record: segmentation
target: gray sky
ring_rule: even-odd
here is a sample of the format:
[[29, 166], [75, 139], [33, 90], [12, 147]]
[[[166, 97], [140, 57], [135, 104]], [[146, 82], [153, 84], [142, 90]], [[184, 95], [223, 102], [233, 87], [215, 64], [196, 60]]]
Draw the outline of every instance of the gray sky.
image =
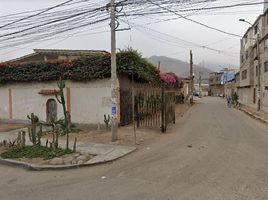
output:
[[[205, 28], [198, 25], [181, 19], [171, 21], [163, 22], [145, 26], [151, 29], [185, 40], [202, 45], [200, 46], [208, 45], [208, 47], [223, 50], [230, 53], [223, 53], [207, 50], [202, 48], [198, 48], [193, 45], [190, 46], [180, 45], [180, 40], [174, 45], [174, 39], [169, 36], [147, 30], [141, 32], [133, 28], [131, 31], [119, 32], [117, 35], [117, 44], [120, 49], [130, 46], [140, 51], [146, 58], [153, 55], [168, 56], [188, 62], [189, 54], [189, 50], [192, 49], [194, 53], [194, 62], [198, 64], [203, 61], [205, 62], [215, 62], [239, 66], [239, 57], [240, 39], [211, 30]], [[110, 36], [109, 32], [99, 33], [94, 35], [84, 34], [82, 32], [70, 38], [59, 38], [51, 41], [31, 44], [27, 44], [17, 47], [8, 49], [0, 50], [0, 60], [4, 61], [24, 55], [32, 52], [32, 48], [46, 48], [69, 49], [93, 49], [110, 50]], [[217, 12], [190, 16], [190, 18], [205, 23], [209, 25], [223, 30], [241, 35], [247, 30], [249, 25], [239, 22], [239, 18], [244, 18], [253, 23], [256, 18], [263, 10], [261, 5], [259, 6], [254, 6], [240, 7], [233, 9], [218, 10]], [[44, 8], [55, 5], [65, 0], [0, 0], [0, 13], [3, 15], [30, 10]], [[149, 23], [162, 18], [159, 16], [149, 17], [145, 17], [130, 21], [130, 23], [141, 24]], [[225, 4], [233, 4], [237, 1], [224, 0]], [[109, 24], [101, 30], [109, 31]], [[129, 25], [121, 24], [124, 29]]]

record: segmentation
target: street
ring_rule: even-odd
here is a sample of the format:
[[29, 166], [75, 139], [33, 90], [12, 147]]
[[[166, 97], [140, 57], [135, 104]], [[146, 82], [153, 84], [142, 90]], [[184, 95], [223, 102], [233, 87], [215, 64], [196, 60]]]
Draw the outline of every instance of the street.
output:
[[189, 110], [187, 114], [168, 130], [167, 134], [162, 135], [147, 146], [119, 160], [112, 163], [74, 170], [34, 172], [22, 169], [0, 165], [0, 199], [13, 200], [111, 200], [212, 200], [243, 200], [268, 199], [268, 135], [267, 126], [251, 118], [238, 110], [227, 108], [225, 101], [218, 98], [202, 98]]

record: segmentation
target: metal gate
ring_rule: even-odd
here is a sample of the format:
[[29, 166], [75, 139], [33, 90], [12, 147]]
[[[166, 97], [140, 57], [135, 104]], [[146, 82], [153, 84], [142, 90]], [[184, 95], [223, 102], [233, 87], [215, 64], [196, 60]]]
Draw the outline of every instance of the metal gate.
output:
[[176, 120], [175, 113], [175, 108], [176, 100], [175, 91], [169, 90], [165, 90], [164, 88], [162, 93], [163, 97], [163, 102], [162, 117], [162, 121], [161, 130], [162, 132], [166, 132], [168, 125], [173, 123], [174, 125]]
[[123, 126], [130, 124], [133, 120], [132, 119], [132, 92], [127, 90], [121, 90], [120, 93], [120, 125]]
[[159, 88], [140, 86], [139, 88], [135, 88], [135, 120], [137, 124], [137, 128], [142, 127], [152, 127], [159, 128], [161, 125], [161, 115], [162, 103], [161, 105], [162, 100], [161, 93], [161, 89]]
[[[161, 130], [162, 132], [166, 132], [167, 128], [169, 124], [175, 123], [175, 104], [176, 102], [175, 91], [173, 88], [159, 87], [154, 87], [146, 85], [136, 85], [134, 91], [135, 101], [134, 108], [135, 116], [135, 120], [137, 128], [144, 127], [156, 128]], [[120, 123], [122, 126], [127, 125], [133, 122], [132, 107], [132, 91], [124, 90], [120, 92]]]

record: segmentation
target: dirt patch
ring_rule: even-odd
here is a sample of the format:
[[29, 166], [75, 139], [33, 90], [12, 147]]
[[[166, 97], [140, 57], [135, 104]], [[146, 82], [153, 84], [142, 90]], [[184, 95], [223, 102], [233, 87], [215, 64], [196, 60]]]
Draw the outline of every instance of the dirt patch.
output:
[[[85, 142], [99, 143], [106, 144], [116, 144], [120, 145], [133, 146], [134, 144], [134, 130], [133, 125], [127, 125], [129, 126], [120, 127], [118, 130], [118, 140], [116, 143], [112, 143], [111, 140], [112, 136], [110, 131], [106, 131], [104, 130], [100, 131], [94, 130], [83, 130], [83, 132], [70, 134], [70, 140], [74, 141], [75, 136], [76, 137], [78, 141]], [[162, 135], [160, 128], [142, 128], [136, 129], [136, 131], [137, 143], [141, 145], [146, 145], [152, 143], [158, 136]], [[188, 104], [180, 104], [176, 105], [176, 121], [180, 120], [191, 106]]]
[[[99, 130], [92, 130], [83, 128], [82, 132], [76, 133], [71, 133], [69, 136], [70, 141], [70, 146], [72, 149], [72, 142], [76, 137], [78, 142], [83, 142], [107, 144], [116, 144], [121, 145], [132, 146], [135, 144], [134, 139], [134, 129], [132, 124], [127, 126], [121, 127], [118, 130], [118, 141], [114, 143], [110, 142], [112, 137], [110, 131], [103, 130], [97, 131]], [[137, 143], [141, 145], [146, 145], [152, 143], [156, 138], [162, 134], [160, 128], [142, 128], [136, 129], [136, 133]], [[176, 104], [176, 121], [180, 120], [191, 106], [188, 104]], [[12, 124], [0, 124], [0, 131], [7, 131], [7, 130], [20, 128], [26, 125]], [[42, 137], [47, 139], [52, 140], [52, 134], [49, 134]], [[65, 139], [67, 136], [62, 136], [59, 138]]]

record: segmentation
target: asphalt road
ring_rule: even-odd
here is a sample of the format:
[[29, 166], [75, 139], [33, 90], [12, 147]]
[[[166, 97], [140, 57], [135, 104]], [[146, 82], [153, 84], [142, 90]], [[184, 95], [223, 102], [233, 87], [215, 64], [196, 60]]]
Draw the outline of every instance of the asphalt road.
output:
[[267, 126], [255, 120], [236, 110], [227, 108], [223, 100], [216, 98], [204, 98], [187, 113], [185, 117], [169, 130], [169, 133], [158, 138], [151, 144], [128, 156], [113, 163], [75, 170], [42, 172], [33, 172], [0, 165], [0, 200], [6, 200], [133, 200], [227, 200], [253, 200], [257, 199], [268, 200], [268, 135]]

